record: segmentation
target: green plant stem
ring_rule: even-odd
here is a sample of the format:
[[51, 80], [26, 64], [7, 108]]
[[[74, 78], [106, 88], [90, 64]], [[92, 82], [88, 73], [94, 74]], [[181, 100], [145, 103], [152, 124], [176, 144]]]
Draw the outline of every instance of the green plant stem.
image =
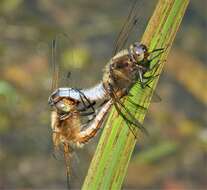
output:
[[[88, 190], [95, 189], [99, 190], [116, 189], [116, 190], [121, 188], [128, 166], [130, 158], [137, 140], [126, 125], [122, 118], [118, 115], [114, 107], [111, 112], [100, 140], [96, 151], [90, 166], [89, 170], [82, 188], [84, 190]], [[156, 72], [161, 73], [164, 64], [169, 51], [187, 7], [189, 0], [159, 0], [156, 7], [154, 12], [149, 22], [145, 32], [142, 39], [142, 43], [146, 44], [149, 48], [151, 50], [162, 47], [167, 47], [166, 51], [156, 60], [152, 64], [156, 62], [158, 59], [161, 60], [159, 70]], [[148, 108], [149, 104], [149, 101], [146, 102], [146, 96], [149, 96], [145, 93], [139, 93], [143, 90], [139, 88], [139, 85], [135, 85], [131, 91], [131, 94], [134, 94], [133, 99], [135, 102]], [[142, 124], [144, 119], [145, 114], [137, 112], [132, 108], [126, 104], [132, 113], [136, 113], [136, 117]], [[149, 85], [154, 89], [155, 89], [159, 76]], [[140, 175], [138, 170], [137, 173], [137, 177]]]

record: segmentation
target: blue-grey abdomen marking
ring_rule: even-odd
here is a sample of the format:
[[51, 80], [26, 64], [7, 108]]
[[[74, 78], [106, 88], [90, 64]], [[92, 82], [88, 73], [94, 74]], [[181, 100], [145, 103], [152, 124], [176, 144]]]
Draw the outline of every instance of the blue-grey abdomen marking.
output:
[[88, 89], [82, 89], [68, 88], [67, 87], [63, 88], [59, 88], [54, 91], [50, 96], [48, 101], [51, 106], [54, 102], [53, 103], [54, 98], [59, 97], [66, 98], [70, 98], [79, 101], [81, 101], [81, 97], [82, 99], [84, 95], [89, 101], [95, 101], [108, 99], [107, 93], [106, 92], [103, 86], [103, 84], [102, 82], [93, 87]]

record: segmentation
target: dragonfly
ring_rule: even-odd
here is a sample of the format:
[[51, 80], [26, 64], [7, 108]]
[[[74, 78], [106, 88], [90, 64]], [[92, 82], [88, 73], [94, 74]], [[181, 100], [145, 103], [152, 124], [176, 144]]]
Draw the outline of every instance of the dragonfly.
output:
[[[149, 85], [158, 75], [154, 75], [159, 67], [159, 59], [151, 68], [151, 62], [158, 57], [164, 52], [164, 48], [159, 48], [149, 51], [147, 45], [137, 42], [133, 43], [128, 47], [124, 49], [126, 43], [128, 39], [130, 33], [137, 24], [138, 23], [139, 15], [137, 15], [137, 1], [135, 1], [132, 6], [131, 10], [115, 44], [114, 51], [114, 55], [105, 66], [102, 79], [98, 84], [91, 88], [87, 89], [61, 88], [56, 89], [50, 96], [50, 102], [54, 102], [57, 97], [61, 98], [66, 97], [75, 99], [84, 103], [85, 100], [92, 102], [96, 102], [102, 100], [105, 102], [111, 100], [117, 111], [124, 119], [129, 128], [136, 138], [136, 134], [132, 131], [134, 131], [131, 126], [137, 127], [146, 134], [149, 134], [144, 127], [134, 116], [123, 103], [123, 97], [130, 95], [130, 91], [133, 86], [138, 83], [143, 90], [138, 93], [143, 93], [144, 90], [148, 92], [148, 96], [151, 97], [152, 90]], [[128, 97], [127, 101], [138, 109], [143, 111], [147, 110], [142, 106], [137, 104]], [[159, 96], [155, 94], [154, 99], [157, 99], [154, 101], [160, 101]], [[144, 75], [149, 72], [152, 72], [152, 75], [148, 76]], [[85, 97], [84, 99], [80, 97], [81, 93]]]
[[[105, 102], [112, 100], [115, 107], [118, 113], [123, 117], [132, 133], [136, 136], [132, 127], [137, 127], [146, 134], [149, 134], [144, 127], [134, 116], [123, 103], [123, 98], [127, 95], [131, 96], [130, 90], [135, 84], [139, 83], [143, 91], [138, 92], [141, 93], [148, 91], [148, 97], [151, 97], [152, 90], [149, 85], [150, 82], [159, 75], [154, 75], [159, 67], [159, 60], [151, 68], [151, 62], [158, 57], [164, 52], [164, 48], [159, 48], [149, 51], [147, 45], [136, 42], [126, 48], [122, 50], [121, 49], [125, 47], [127, 41], [130, 33], [137, 24], [139, 17], [137, 14], [137, 1], [135, 1], [132, 7], [125, 23], [121, 31], [115, 44], [114, 55], [106, 65], [104, 71], [102, 81], [93, 87], [88, 89], [60, 88], [56, 89], [50, 96], [50, 102], [55, 102], [56, 97], [60, 98], [66, 97], [75, 99], [82, 102], [84, 104], [84, 100], [95, 102], [102, 100]], [[129, 97], [127, 101], [134, 106], [140, 110], [146, 111], [146, 108], [133, 102]], [[159, 96], [155, 93], [154, 97], [155, 101], [160, 101]], [[152, 72], [152, 75], [148, 76], [144, 75], [149, 72]], [[87, 98], [81, 98], [82, 96]]]
[[[91, 139], [95, 136], [101, 127], [104, 120], [113, 102], [110, 100], [101, 107], [99, 112], [97, 113], [94, 108], [95, 102], [88, 99], [80, 90], [71, 87], [71, 93], [76, 93], [77, 97], [73, 96], [55, 96], [54, 92], [49, 96], [48, 103], [52, 109], [51, 114], [51, 118], [52, 138], [55, 150], [62, 148], [64, 156], [66, 168], [67, 181], [68, 187], [70, 184], [69, 182], [71, 170], [71, 160], [74, 149], [74, 147], [78, 148], [82, 147]], [[52, 62], [53, 67], [52, 90], [57, 89], [59, 85], [58, 82], [59, 78], [59, 71], [58, 64], [55, 62], [56, 58], [56, 39], [52, 41]], [[93, 116], [90, 118], [87, 116]]]

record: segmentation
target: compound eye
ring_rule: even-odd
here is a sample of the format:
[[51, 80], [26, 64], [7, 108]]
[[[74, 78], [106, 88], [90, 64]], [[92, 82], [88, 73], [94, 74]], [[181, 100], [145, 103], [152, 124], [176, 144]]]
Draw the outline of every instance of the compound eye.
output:
[[142, 46], [136, 46], [134, 47], [134, 51], [136, 58], [136, 59], [138, 62], [143, 61], [144, 57], [144, 48], [143, 50]]
[[55, 104], [57, 105], [55, 105], [58, 110], [58, 111], [66, 113], [70, 111], [70, 106], [69, 106], [62, 101], [60, 101]]
[[148, 50], [147, 46], [143, 44], [140, 44], [140, 49], [141, 47], [143, 51], [145, 54]]

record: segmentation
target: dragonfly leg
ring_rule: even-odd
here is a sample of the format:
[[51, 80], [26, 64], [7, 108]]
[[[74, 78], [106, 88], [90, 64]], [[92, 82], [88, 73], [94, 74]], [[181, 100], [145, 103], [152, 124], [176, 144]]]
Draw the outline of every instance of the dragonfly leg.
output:
[[147, 81], [142, 83], [141, 87], [144, 89], [144, 88], [150, 84], [153, 80], [159, 76], [161, 75], [159, 74], [158, 74], [154, 76], [153, 75], [146, 77], [143, 78], [148, 80]]
[[96, 112], [91, 111], [93, 112], [82, 112], [81, 111], [80, 116], [86, 116], [95, 115], [97, 114], [93, 114]]
[[64, 113], [66, 114], [61, 114], [59, 117], [60, 120], [65, 120], [70, 117], [71, 114], [69, 113]]
[[164, 54], [164, 48], [159, 48], [157, 49], [156, 49], [151, 52], [150, 53], [150, 54], [160, 51], [160, 52], [149, 60], [150, 61], [151, 61], [156, 58], [160, 56], [163, 52]]
[[[154, 72], [151, 74], [154, 75], [157, 71], [160, 65], [161, 65], [160, 61], [162, 60], [158, 60], [153, 66], [153, 67], [148, 70], [146, 71], [148, 72], [152, 72], [150, 71]], [[163, 60], [163, 62], [166, 62], [166, 60]]]
[[[95, 111], [95, 110], [93, 106], [95, 105], [95, 101], [93, 102], [91, 102], [88, 98], [81, 94], [80, 97], [81, 101], [83, 105], [84, 106], [82, 111], [85, 111], [89, 109], [90, 107], [93, 111], [94, 113]], [[86, 101], [88, 104], [88, 105], [84, 102]]]
[[132, 104], [137, 107], [137, 109], [143, 110], [146, 111], [147, 109], [143, 106], [140, 105], [136, 103], [132, 100], [130, 98], [126, 98], [128, 99], [126, 100]]
[[[88, 110], [88, 109], [93, 107], [96, 103], [97, 102], [93, 102], [93, 104], [89, 105], [80, 105], [77, 109], [79, 110], [77, 111], [83, 112]], [[91, 109], [93, 110], [94, 113], [95, 111], [95, 109]], [[81, 101], [81, 103], [82, 103], [82, 102]]]
[[[117, 111], [125, 121], [133, 135], [134, 135], [136, 139], [136, 135], [134, 130], [133, 130], [130, 125], [135, 125], [134, 126], [139, 128], [143, 133], [144, 131], [144, 134], [148, 134], [148, 133], [141, 123], [137, 120], [129, 110], [120, 100], [121, 99], [117, 97], [113, 89], [113, 86], [109, 85], [110, 86], [111, 96]], [[119, 106], [122, 107], [125, 113], [122, 112], [121, 108], [119, 108]], [[126, 114], [127, 115], [132, 119], [127, 118]], [[129, 125], [127, 124], [131, 124]]]
[[[95, 111], [95, 110], [93, 106], [94, 106], [96, 102], [95, 101], [91, 102], [85, 95], [82, 91], [78, 89], [73, 89], [78, 92], [80, 96], [81, 102], [83, 104], [83, 108], [79, 108], [80, 110], [78, 111], [85, 111], [89, 109], [90, 107], [93, 111], [94, 113]], [[88, 105], [86, 103], [87, 101]]]
[[[155, 75], [155, 74], [157, 71], [160, 65], [160, 60], [158, 60], [153, 66], [153, 67], [148, 70], [148, 72], [152, 71], [152, 74], [149, 76], [143, 76], [143, 79], [147, 79], [147, 81], [140, 85], [142, 85], [142, 87], [144, 87], [145, 89], [146, 85], [148, 85], [156, 78], [161, 74], [159, 74]], [[165, 59], [164, 61], [166, 61]]]
[[152, 75], [154, 75], [157, 71], [160, 65], [160, 60], [159, 60], [148, 70], [146, 71], [148, 72], [152, 72]]

